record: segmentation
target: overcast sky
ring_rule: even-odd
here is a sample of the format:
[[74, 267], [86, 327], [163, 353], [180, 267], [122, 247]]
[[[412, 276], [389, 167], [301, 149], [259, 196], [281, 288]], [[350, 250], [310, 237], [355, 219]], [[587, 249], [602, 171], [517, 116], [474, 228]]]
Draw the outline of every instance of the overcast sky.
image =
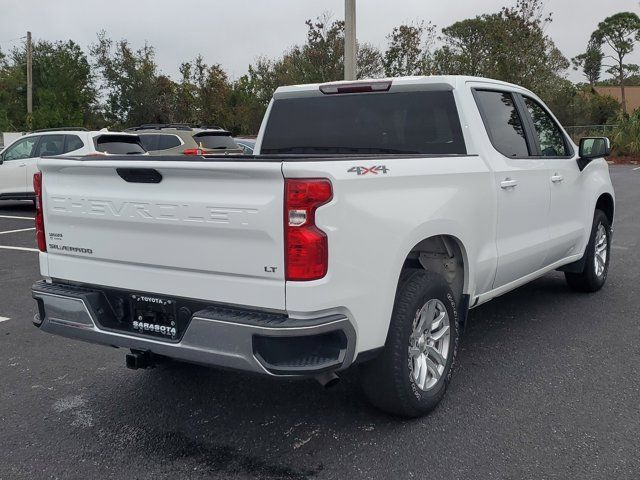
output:
[[[114, 39], [127, 38], [136, 49], [147, 41], [156, 48], [157, 60], [164, 73], [175, 76], [180, 62], [202, 54], [207, 63], [220, 63], [233, 79], [247, 72], [247, 66], [259, 56], [276, 57], [293, 44], [304, 43], [306, 28], [303, 21], [329, 11], [337, 18], [343, 17], [344, 0], [187, 0], [171, 1], [159, 0], [0, 0], [0, 47], [4, 52], [21, 43], [16, 38], [24, 35], [27, 30], [31, 30], [35, 39], [58, 40], [72, 39], [85, 48], [95, 40], [96, 32], [103, 29]], [[386, 44], [386, 35], [397, 25], [418, 20], [431, 21], [440, 28], [462, 19], [498, 11], [502, 5], [514, 5], [516, 0], [357, 0], [357, 35], [359, 41], [369, 42], [381, 48]], [[546, 0], [546, 10], [553, 13], [554, 20], [547, 32], [567, 58], [583, 52], [591, 32], [603, 18], [619, 11], [640, 11], [639, 0]], [[631, 59], [640, 64], [640, 47]], [[579, 73], [569, 72], [571, 80], [581, 79]]]

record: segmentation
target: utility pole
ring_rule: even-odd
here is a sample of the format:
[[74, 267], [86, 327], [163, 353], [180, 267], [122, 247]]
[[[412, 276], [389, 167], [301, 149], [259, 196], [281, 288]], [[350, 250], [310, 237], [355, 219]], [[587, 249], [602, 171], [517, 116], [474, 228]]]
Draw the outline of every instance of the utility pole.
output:
[[33, 55], [32, 42], [31, 32], [27, 32], [27, 100], [27, 123], [30, 129], [32, 125], [33, 103], [33, 87], [32, 64], [32, 60]]
[[344, 80], [356, 80], [356, 0], [345, 0], [345, 34], [344, 57]]

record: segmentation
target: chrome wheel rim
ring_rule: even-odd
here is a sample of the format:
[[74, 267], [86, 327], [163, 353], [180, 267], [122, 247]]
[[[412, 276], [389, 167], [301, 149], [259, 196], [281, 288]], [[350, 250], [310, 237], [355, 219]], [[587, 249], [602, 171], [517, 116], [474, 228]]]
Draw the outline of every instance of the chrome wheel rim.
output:
[[608, 250], [608, 241], [605, 227], [601, 224], [599, 224], [596, 232], [595, 243], [595, 248], [594, 263], [595, 273], [597, 277], [601, 277], [604, 274], [607, 260]]
[[432, 299], [425, 303], [422, 308], [417, 311], [414, 319], [412, 333], [410, 337], [408, 350], [409, 356], [409, 367], [411, 378], [420, 390], [427, 391], [435, 386], [444, 373], [451, 339], [450, 322], [445, 306], [440, 300]]

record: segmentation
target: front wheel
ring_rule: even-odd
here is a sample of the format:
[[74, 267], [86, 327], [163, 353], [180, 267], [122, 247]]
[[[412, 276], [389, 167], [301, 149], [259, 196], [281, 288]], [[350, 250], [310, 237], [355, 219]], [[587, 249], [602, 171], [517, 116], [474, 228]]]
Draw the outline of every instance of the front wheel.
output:
[[565, 277], [568, 284], [573, 290], [585, 292], [594, 292], [600, 290], [603, 286], [607, 278], [610, 259], [611, 237], [611, 227], [607, 216], [600, 210], [596, 210], [594, 216], [591, 234], [585, 253], [584, 262], [584, 268], [582, 272], [578, 273], [565, 272]]
[[405, 417], [415, 417], [423, 415], [435, 408], [443, 397], [450, 379], [459, 340], [458, 310], [453, 293], [444, 278], [437, 274], [422, 270], [415, 270], [399, 285], [386, 343], [383, 352], [375, 359], [361, 366], [361, 380], [364, 392], [371, 404], [386, 412]]

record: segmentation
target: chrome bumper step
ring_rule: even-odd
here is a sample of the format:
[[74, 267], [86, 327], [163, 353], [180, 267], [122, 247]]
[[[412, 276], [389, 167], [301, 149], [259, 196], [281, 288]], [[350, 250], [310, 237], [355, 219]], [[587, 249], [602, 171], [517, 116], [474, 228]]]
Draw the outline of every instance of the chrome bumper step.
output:
[[311, 319], [293, 319], [283, 314], [238, 309], [225, 306], [210, 305], [192, 314], [182, 335], [176, 342], [133, 332], [105, 327], [105, 319], [114, 313], [101, 287], [71, 285], [39, 281], [32, 286], [32, 294], [38, 303], [39, 312], [33, 321], [42, 331], [93, 343], [150, 352], [193, 363], [255, 372], [270, 375], [303, 376], [315, 375], [325, 371], [344, 369], [352, 363], [355, 350], [355, 330], [346, 316], [334, 314]]

